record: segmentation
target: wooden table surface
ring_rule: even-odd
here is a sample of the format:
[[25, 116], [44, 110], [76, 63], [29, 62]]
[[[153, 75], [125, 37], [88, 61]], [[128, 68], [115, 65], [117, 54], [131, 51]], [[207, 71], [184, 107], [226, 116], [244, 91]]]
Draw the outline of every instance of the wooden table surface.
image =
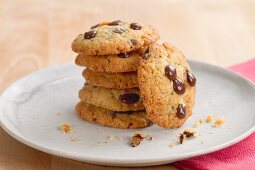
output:
[[[126, 1], [114, 0], [77, 0], [73, 1], [61, 0], [52, 1], [48, 0], [41, 0], [37, 1], [29, 0], [17, 0], [13, 1], [7, 0], [0, 0], [0, 93], [16, 80], [23, 76], [42, 68], [49, 66], [63, 63], [74, 60], [75, 55], [71, 50], [70, 45], [74, 37], [78, 34], [88, 30], [90, 26], [100, 21], [109, 21], [119, 19], [153, 24], [158, 29], [161, 34], [161, 41], [168, 41], [180, 47], [184, 52], [187, 58], [198, 60], [225, 67], [237, 63], [244, 61], [255, 56], [255, 1], [227, 0], [222, 1], [176, 0], [130, 0]], [[106, 167], [87, 164], [54, 156], [33, 149], [17, 141], [0, 128], [0, 169], [16, 170], [45, 170], [52, 169], [56, 170], [79, 169], [113, 169], [110, 167]], [[136, 169], [154, 169], [158, 170], [167, 169], [176, 169], [170, 165], [157, 166], [144, 168], [133, 168]], [[125, 168], [113, 168], [116, 169], [127, 169]]]

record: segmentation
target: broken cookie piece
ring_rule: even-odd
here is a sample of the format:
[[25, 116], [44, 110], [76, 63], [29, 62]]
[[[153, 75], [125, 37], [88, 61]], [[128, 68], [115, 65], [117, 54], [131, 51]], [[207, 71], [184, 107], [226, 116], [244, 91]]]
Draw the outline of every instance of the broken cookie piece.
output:
[[71, 131], [71, 127], [69, 123], [63, 123], [60, 128], [60, 130], [64, 133], [70, 133]]
[[139, 145], [141, 142], [141, 140], [142, 142], [145, 136], [140, 132], [136, 132], [133, 136], [131, 142], [131, 146], [135, 147]]
[[198, 131], [197, 133], [194, 129], [188, 128], [184, 130], [183, 134], [188, 138], [193, 137], [197, 137], [198, 135]]
[[143, 140], [144, 139], [149, 140], [147, 141], [151, 141], [152, 140], [152, 136], [148, 135], [145, 135], [140, 132], [135, 132], [132, 137], [131, 141], [130, 145], [131, 143], [131, 146], [135, 147], [140, 144]]
[[182, 144], [183, 144], [183, 143], [186, 138], [197, 137], [198, 135], [198, 134], [194, 129], [188, 128], [184, 130], [183, 133], [182, 133], [178, 135], [179, 137], [179, 143]]

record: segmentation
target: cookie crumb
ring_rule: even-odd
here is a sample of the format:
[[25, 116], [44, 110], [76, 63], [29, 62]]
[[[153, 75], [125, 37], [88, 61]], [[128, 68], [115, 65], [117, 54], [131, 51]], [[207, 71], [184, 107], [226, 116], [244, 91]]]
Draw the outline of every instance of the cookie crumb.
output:
[[114, 140], [115, 137], [112, 135], [111, 135], [106, 138], [109, 140]]
[[71, 127], [69, 123], [63, 123], [60, 128], [60, 130], [64, 133], [70, 133], [71, 131]]
[[206, 122], [210, 123], [208, 122], [212, 122], [213, 118], [212, 115], [208, 115], [206, 121]]
[[199, 121], [200, 124], [204, 124], [204, 122], [203, 118], [200, 118]]
[[184, 141], [186, 137], [185, 136], [182, 132], [179, 137], [179, 143], [182, 144], [183, 144]]
[[199, 133], [194, 130], [195, 129], [188, 128], [186, 129], [185, 129], [183, 133], [187, 138], [194, 137], [198, 137]]
[[174, 148], [176, 146], [175, 143], [170, 144], [168, 146], [172, 148]]
[[120, 140], [120, 138], [116, 136], [112, 135], [111, 135], [107, 137], [107, 140], [113, 141], [114, 140]]
[[59, 112], [57, 112], [56, 115], [59, 116], [62, 114]]
[[136, 147], [137, 146], [142, 142], [145, 137], [141, 132], [135, 132], [132, 137], [131, 144], [132, 147]]
[[183, 144], [186, 138], [197, 137], [199, 135], [198, 132], [197, 133], [194, 129], [188, 128], [186, 129], [182, 132], [182, 133], [178, 135], [179, 143], [182, 144]]
[[148, 135], [146, 135], [145, 138], [146, 139], [150, 141], [152, 141], [152, 136]]
[[216, 119], [213, 124], [213, 127], [221, 127], [224, 123], [225, 122], [224, 118], [220, 117]]

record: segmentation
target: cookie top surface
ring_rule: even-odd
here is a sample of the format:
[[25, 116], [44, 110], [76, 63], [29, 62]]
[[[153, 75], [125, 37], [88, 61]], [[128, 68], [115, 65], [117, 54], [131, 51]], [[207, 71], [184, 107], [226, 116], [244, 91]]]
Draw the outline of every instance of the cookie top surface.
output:
[[82, 53], [78, 54], [76, 58], [75, 63], [80, 66], [85, 66], [91, 70], [97, 72], [117, 73], [122, 72], [128, 72], [137, 71], [137, 69], [140, 63], [140, 59], [143, 54], [143, 51], [132, 51], [134, 52], [122, 53], [116, 55], [98, 56], [85, 55]]
[[89, 120], [87, 121], [95, 122], [101, 125], [106, 126], [118, 128], [143, 128], [148, 126], [151, 125], [151, 121], [147, 118], [147, 115], [145, 111], [135, 111], [119, 112], [113, 111], [99, 107], [89, 104], [83, 102], [79, 102], [76, 106], [76, 110], [82, 119]]
[[138, 79], [140, 91], [144, 106], [148, 115], [152, 122], [166, 128], [175, 128], [181, 126], [187, 119], [191, 115], [194, 102], [195, 88], [196, 79], [191, 72], [191, 69], [189, 65], [186, 61], [184, 56], [181, 51], [174, 47], [166, 43], [162, 45], [155, 44], [150, 46], [148, 50], [148, 54], [142, 59], [141, 64], [138, 69]]
[[142, 100], [140, 97], [139, 90], [138, 88], [121, 90], [119, 89], [109, 89], [101, 87], [94, 86], [89, 84], [86, 84], [79, 92], [79, 96], [81, 100], [81, 101], [100, 107], [110, 110], [115, 111], [131, 111], [144, 110], [144, 108]]
[[72, 46], [72, 51], [79, 53], [81, 52], [87, 55], [104, 55], [117, 54], [131, 51], [145, 47], [155, 42], [159, 39], [159, 35], [156, 29], [149, 25], [142, 24], [138, 23], [133, 23], [118, 21], [108, 22], [101, 23], [91, 27], [91, 29], [84, 33], [77, 36], [77, 38], [73, 41]]

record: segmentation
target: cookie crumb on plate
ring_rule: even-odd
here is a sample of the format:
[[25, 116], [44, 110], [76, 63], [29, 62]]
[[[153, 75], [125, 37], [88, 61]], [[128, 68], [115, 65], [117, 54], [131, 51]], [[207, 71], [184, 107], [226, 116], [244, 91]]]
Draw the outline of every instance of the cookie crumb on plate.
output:
[[106, 138], [109, 140], [114, 140], [115, 137], [112, 135], [111, 135]]
[[204, 122], [203, 118], [200, 118], [199, 121], [200, 124], [203, 124]]
[[107, 140], [113, 141], [114, 140], [120, 140], [120, 138], [118, 136], [110, 135], [107, 137]]
[[135, 147], [139, 145], [141, 142], [142, 140], [143, 142], [144, 136], [141, 132], [135, 132], [132, 138], [131, 142], [131, 146]]
[[197, 133], [194, 129], [188, 128], [184, 130], [183, 133], [182, 133], [178, 135], [179, 139], [179, 143], [182, 144], [183, 144], [186, 138], [197, 137], [199, 135], [198, 132]]
[[206, 121], [207, 122], [212, 122], [213, 118], [212, 115], [208, 115]]
[[179, 143], [182, 144], [183, 144], [183, 143], [185, 139], [185, 136], [182, 132], [179, 137]]
[[70, 133], [71, 131], [71, 125], [68, 123], [63, 123], [60, 128], [60, 130], [64, 133]]
[[189, 128], [188, 128], [184, 130], [183, 134], [188, 138], [192, 137], [196, 137], [200, 134], [193, 129]]
[[143, 133], [136, 131], [138, 132], [136, 132], [132, 135], [131, 144], [130, 142], [131, 146], [135, 147], [139, 145], [143, 140], [144, 139], [151, 141], [152, 140], [152, 136], [148, 135], [144, 135]]
[[150, 141], [152, 140], [152, 136], [148, 135], [146, 135], [145, 138], [146, 139]]
[[213, 124], [213, 127], [221, 127], [224, 123], [225, 122], [224, 118], [220, 117], [216, 119]]

